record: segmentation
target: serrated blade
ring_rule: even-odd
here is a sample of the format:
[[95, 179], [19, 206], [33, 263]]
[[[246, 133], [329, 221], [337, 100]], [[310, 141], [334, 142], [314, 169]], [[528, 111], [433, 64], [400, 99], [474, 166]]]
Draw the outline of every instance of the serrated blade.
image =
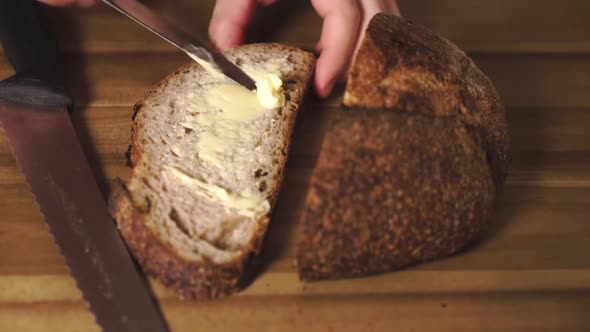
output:
[[65, 261], [77, 283], [97, 322], [105, 332], [131, 331], [138, 332], [164, 332], [168, 330], [147, 285], [134, 264], [109, 214], [105, 203], [64, 106], [36, 106], [0, 99], [0, 123], [20, 169], [23, 173]]

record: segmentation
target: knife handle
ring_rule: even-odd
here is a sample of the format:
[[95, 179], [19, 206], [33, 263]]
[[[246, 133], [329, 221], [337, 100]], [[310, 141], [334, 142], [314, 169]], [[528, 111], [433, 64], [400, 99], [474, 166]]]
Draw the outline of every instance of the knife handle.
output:
[[71, 99], [67, 93], [60, 73], [57, 58], [57, 47], [47, 21], [42, 11], [42, 7], [36, 0], [0, 0], [0, 42], [9, 61], [16, 71], [15, 75], [0, 82], [0, 98], [32, 104], [45, 105], [62, 105], [66, 106], [71, 104]]
[[54, 38], [50, 31], [47, 21], [42, 12], [41, 5], [34, 0], [0, 0], [0, 41], [3, 47], [5, 54], [17, 73], [28, 71], [48, 64], [57, 63], [57, 51]]

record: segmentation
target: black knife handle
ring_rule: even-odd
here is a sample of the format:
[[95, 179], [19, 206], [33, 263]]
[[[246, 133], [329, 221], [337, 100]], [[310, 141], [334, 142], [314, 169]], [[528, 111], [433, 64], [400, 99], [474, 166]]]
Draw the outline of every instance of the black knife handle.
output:
[[49, 25], [44, 15], [42, 6], [36, 0], [0, 0], [0, 42], [9, 61], [15, 69], [17, 74], [0, 82], [0, 98], [8, 99], [13, 101], [44, 105], [71, 105], [71, 100], [65, 90], [58, 64], [57, 49], [55, 40], [50, 30]]
[[30, 70], [37, 67], [48, 64], [57, 62], [57, 51], [55, 41], [46, 19], [43, 14], [41, 5], [34, 0], [0, 0], [0, 39], [5, 53], [17, 73]]

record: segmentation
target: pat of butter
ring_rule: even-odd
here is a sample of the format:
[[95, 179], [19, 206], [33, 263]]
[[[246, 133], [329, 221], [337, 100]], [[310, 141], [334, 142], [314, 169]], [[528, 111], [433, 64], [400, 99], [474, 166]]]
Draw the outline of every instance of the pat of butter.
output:
[[282, 81], [277, 74], [271, 73], [260, 73], [251, 71], [247, 73], [255, 80], [257, 89], [256, 91], [258, 99], [261, 105], [267, 109], [275, 109], [283, 106], [285, 101], [284, 94], [282, 90]]
[[165, 166], [164, 171], [175, 177], [187, 186], [196, 187], [200, 189], [197, 193], [219, 203], [229, 208], [236, 210], [239, 214], [244, 216], [258, 219], [270, 211], [270, 203], [259, 195], [249, 191], [244, 191], [237, 194], [230, 193], [224, 188], [204, 182], [189, 175], [183, 171], [176, 167], [170, 166]]

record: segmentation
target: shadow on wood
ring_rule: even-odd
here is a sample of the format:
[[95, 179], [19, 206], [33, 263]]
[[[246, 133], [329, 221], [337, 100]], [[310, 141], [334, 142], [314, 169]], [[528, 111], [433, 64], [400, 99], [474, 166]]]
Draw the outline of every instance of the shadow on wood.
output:
[[[551, 121], [554, 121], [553, 115], [559, 117], [559, 113], [552, 114], [545, 112], [537, 112], [533, 119], [524, 119], [518, 112], [524, 113], [525, 109], [507, 109], [507, 118], [511, 135], [512, 157], [512, 164], [517, 162], [521, 165], [527, 165], [527, 174], [535, 174], [544, 164], [549, 157], [547, 154], [549, 142], [557, 138], [544, 136], [543, 131], [538, 129], [548, 127]], [[474, 248], [484, 244], [489, 240], [502, 234], [503, 230], [507, 228], [511, 223], [518, 222], [514, 218], [518, 215], [522, 208], [524, 203], [527, 202], [536, 191], [534, 186], [528, 185], [511, 184], [511, 179], [515, 178], [515, 174], [509, 175], [507, 182], [499, 193], [496, 203], [496, 208], [491, 221], [490, 227], [479, 242], [473, 245]], [[531, 145], [536, 151], [532, 153], [524, 153], [515, 147], [527, 146]], [[523, 162], [525, 158], [527, 162]]]
[[288, 26], [296, 24], [305, 24], [305, 22], [293, 22], [301, 19], [299, 13], [309, 11], [311, 6], [310, 1], [277, 0], [274, 4], [260, 8], [255, 12], [254, 16], [245, 33], [245, 43], [262, 42], [269, 42], [277, 39], [276, 35], [280, 30], [280, 26]]
[[[106, 199], [109, 189], [109, 185], [104, 171], [101, 166], [99, 154], [95, 146], [95, 143], [89, 133], [89, 125], [85, 120], [84, 113], [89, 107], [76, 107], [76, 105], [88, 105], [93, 98], [87, 74], [87, 59], [85, 54], [81, 53], [80, 54], [66, 55], [63, 51], [60, 55], [63, 69], [68, 91], [75, 97], [74, 102], [74, 106], [70, 114], [71, 119], [87, 159], [92, 169], [101, 192]], [[58, 8], [51, 8], [48, 12], [50, 19], [53, 19], [52, 23], [55, 24], [55, 20], [59, 20], [61, 26], [68, 26], [67, 32], [64, 36], [62, 32], [58, 34], [57, 39], [62, 40], [67, 39], [69, 44], [77, 45], [80, 50], [83, 42], [80, 32], [79, 21], [74, 19], [75, 11], [66, 12]]]
[[[291, 156], [287, 163], [282, 186], [281, 192], [275, 205], [270, 225], [265, 238], [261, 253], [252, 263], [253, 267], [251, 274], [246, 277], [243, 283], [244, 287], [248, 286], [259, 275], [268, 270], [272, 263], [287, 258], [295, 264], [295, 257], [288, 257], [292, 253], [294, 248], [289, 247], [296, 245], [297, 227], [302, 213], [305, 207], [305, 201], [312, 172], [317, 160], [318, 154], [313, 154], [313, 160], [310, 160], [303, 165], [292, 157], [293, 150], [303, 150], [296, 145], [315, 145], [307, 147], [311, 151], [318, 151], [326, 131], [326, 127], [330, 122], [334, 113], [331, 107], [312, 106], [311, 102], [315, 97], [308, 95], [304, 104], [299, 113], [297, 123], [294, 130], [291, 148]], [[309, 169], [309, 172], [302, 172], [301, 168]]]

